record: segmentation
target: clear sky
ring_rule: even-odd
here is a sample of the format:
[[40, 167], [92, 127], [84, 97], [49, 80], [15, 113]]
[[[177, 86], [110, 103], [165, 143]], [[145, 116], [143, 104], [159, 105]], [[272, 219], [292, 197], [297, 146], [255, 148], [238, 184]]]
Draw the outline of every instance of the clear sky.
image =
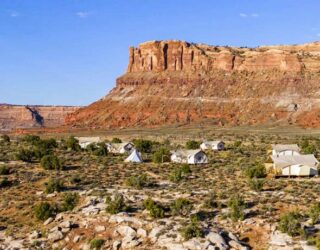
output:
[[272, 44], [294, 44], [320, 40], [320, 0], [314, 0], [0, 0], [0, 103], [25, 104], [86, 105], [102, 97], [115, 86], [115, 79], [125, 72], [128, 62], [128, 48], [132, 45], [136, 46], [141, 42], [149, 40], [178, 39], [215, 45], [254, 46]]

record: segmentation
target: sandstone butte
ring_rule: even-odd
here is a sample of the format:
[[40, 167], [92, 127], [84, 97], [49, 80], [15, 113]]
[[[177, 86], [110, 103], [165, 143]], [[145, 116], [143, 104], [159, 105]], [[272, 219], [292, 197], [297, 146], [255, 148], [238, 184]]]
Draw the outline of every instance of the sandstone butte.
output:
[[116, 86], [108, 95], [87, 107], [81, 108], [66, 117], [66, 125], [76, 128], [90, 128], [151, 127], [165, 125], [177, 125], [193, 123], [224, 125], [285, 124], [292, 124], [307, 127], [320, 127], [320, 42], [297, 45], [265, 46], [254, 48], [245, 48], [222, 46], [212, 46], [173, 40], [167, 41], [151, 41], [140, 44], [137, 48], [130, 47], [129, 52], [129, 63], [126, 73], [118, 78]]
[[55, 127], [63, 125], [66, 115], [75, 111], [80, 108], [73, 106], [28, 106], [18, 105], [0, 104], [0, 131], [10, 131], [16, 129], [23, 129], [49, 127]]

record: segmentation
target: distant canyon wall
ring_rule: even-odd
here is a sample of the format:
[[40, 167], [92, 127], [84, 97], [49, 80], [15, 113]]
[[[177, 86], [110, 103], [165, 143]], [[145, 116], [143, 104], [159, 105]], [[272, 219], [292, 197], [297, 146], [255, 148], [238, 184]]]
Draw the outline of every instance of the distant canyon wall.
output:
[[68, 106], [30, 106], [16, 105], [0, 104], [0, 132], [9, 131], [17, 129], [21, 129], [47, 127], [54, 127], [63, 125], [66, 115], [76, 111], [80, 107]]

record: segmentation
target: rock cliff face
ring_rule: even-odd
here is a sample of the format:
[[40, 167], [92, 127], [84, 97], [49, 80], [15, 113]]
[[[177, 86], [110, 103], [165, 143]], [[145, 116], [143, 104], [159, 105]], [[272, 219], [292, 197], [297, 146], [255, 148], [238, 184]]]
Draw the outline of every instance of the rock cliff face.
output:
[[129, 51], [129, 65], [126, 73], [117, 79], [117, 85], [107, 96], [87, 107], [80, 109], [73, 114], [67, 116], [66, 123], [72, 126], [79, 127], [85, 126], [99, 128], [138, 126], [154, 126], [170, 124], [183, 124], [195, 122], [215, 124], [229, 124], [233, 125], [271, 123], [296, 124], [306, 126], [319, 126], [320, 106], [320, 42], [299, 45], [285, 46], [267, 46], [255, 48], [241, 48], [214, 46], [195, 44], [179, 41], [152, 41], [140, 44], [138, 48], [131, 47]]
[[9, 131], [15, 129], [41, 127], [53, 127], [63, 125], [64, 121], [66, 115], [79, 109], [79, 107], [61, 106], [26, 106], [14, 105], [0, 104], [0, 131]]

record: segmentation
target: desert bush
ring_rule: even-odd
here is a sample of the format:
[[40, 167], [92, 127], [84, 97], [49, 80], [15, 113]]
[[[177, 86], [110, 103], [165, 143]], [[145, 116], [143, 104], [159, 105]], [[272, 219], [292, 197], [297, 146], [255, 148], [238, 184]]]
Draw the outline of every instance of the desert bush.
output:
[[77, 184], [81, 182], [82, 180], [80, 176], [79, 175], [75, 175], [70, 178], [70, 182], [73, 184]]
[[10, 169], [5, 165], [1, 165], [0, 168], [0, 175], [6, 175], [10, 174]]
[[290, 212], [283, 214], [280, 219], [280, 221], [278, 225], [280, 231], [284, 233], [286, 233], [291, 236], [297, 236], [303, 234], [303, 230], [301, 226], [301, 221], [302, 215], [297, 212]]
[[45, 202], [41, 202], [35, 206], [34, 211], [36, 218], [40, 220], [45, 220], [51, 217], [55, 214], [57, 210], [56, 206], [49, 204], [51, 203]]
[[137, 139], [133, 141], [134, 144], [136, 149], [141, 152], [144, 153], [150, 153], [152, 150], [152, 148], [153, 144], [155, 143], [149, 140], [139, 139]]
[[32, 162], [33, 158], [35, 157], [35, 153], [34, 151], [30, 149], [23, 148], [19, 150], [16, 155], [17, 160], [20, 160], [26, 162], [30, 162], [28, 163]]
[[234, 221], [240, 220], [244, 220], [245, 216], [244, 210], [246, 207], [246, 205], [244, 199], [239, 195], [233, 195], [235, 196], [231, 197], [228, 203], [228, 206], [230, 210], [229, 215], [230, 218]]
[[239, 141], [235, 141], [233, 144], [233, 148], [239, 148], [241, 146], [242, 142], [238, 140]]
[[255, 191], [260, 192], [263, 188], [265, 181], [264, 179], [259, 179], [255, 177], [254, 178], [248, 179], [248, 183], [250, 188]]
[[116, 213], [127, 211], [129, 207], [125, 204], [125, 201], [123, 195], [119, 193], [115, 193], [115, 194], [112, 200], [110, 197], [107, 197], [106, 202], [108, 205], [106, 209], [107, 212], [111, 214], [118, 214]]
[[245, 170], [245, 175], [249, 178], [262, 178], [266, 177], [266, 169], [264, 165], [262, 164], [257, 164], [257, 165], [249, 167], [246, 169]]
[[53, 155], [47, 155], [43, 156], [40, 163], [41, 167], [45, 169], [46, 170], [63, 170], [63, 165], [62, 165], [60, 160], [57, 156]]
[[130, 176], [126, 181], [126, 185], [139, 189], [141, 189], [146, 186], [147, 186], [148, 183], [146, 182], [148, 181], [147, 178], [146, 174], [140, 174], [142, 175], [138, 175]]
[[149, 196], [144, 202], [143, 204], [145, 208], [149, 211], [151, 217], [154, 218], [164, 218], [165, 212], [162, 206], [153, 201]]
[[107, 147], [106, 147], [105, 143], [104, 143], [100, 142], [102, 143], [98, 143], [96, 149], [94, 149], [92, 153], [97, 156], [106, 156], [108, 153]]
[[195, 237], [204, 237], [204, 231], [200, 225], [199, 221], [198, 220], [193, 218], [190, 224], [186, 226], [181, 228], [180, 231], [180, 232], [182, 236], [185, 240], [188, 240]]
[[122, 140], [120, 138], [114, 137], [116, 138], [113, 138], [111, 142], [114, 143], [122, 143]]
[[33, 145], [34, 145], [42, 139], [38, 136], [34, 135], [25, 135], [22, 139], [22, 141], [24, 141]]
[[39, 159], [40, 159], [45, 155], [51, 154], [53, 151], [53, 149], [58, 147], [58, 145], [55, 139], [47, 139], [41, 140], [41, 139], [37, 141], [33, 144], [34, 146], [35, 156]]
[[183, 198], [178, 198], [172, 203], [170, 207], [172, 215], [181, 215], [186, 216], [191, 210], [193, 206], [191, 202], [187, 199]]
[[175, 167], [171, 172], [169, 176], [170, 181], [177, 183], [179, 182], [184, 178], [191, 174], [191, 170], [189, 166], [190, 165], [185, 164], [179, 167]]
[[170, 151], [168, 149], [164, 148], [162, 148], [158, 149], [155, 153], [154, 151], [153, 157], [153, 161], [154, 163], [158, 163], [169, 162], [170, 160]]
[[81, 149], [80, 144], [79, 146], [79, 142], [74, 136], [70, 136], [66, 141], [66, 145], [68, 149], [75, 151], [80, 151]]
[[45, 192], [49, 194], [55, 192], [60, 192], [64, 189], [64, 185], [62, 180], [56, 179], [51, 179], [44, 185], [46, 186], [45, 191]]
[[201, 143], [197, 141], [193, 140], [190, 140], [186, 142], [186, 148], [189, 149], [199, 149]]
[[312, 224], [316, 224], [320, 219], [320, 203], [315, 203], [317, 204], [312, 205], [308, 212], [308, 216], [309, 216], [312, 222]]
[[79, 201], [79, 195], [76, 193], [67, 193], [63, 195], [62, 210], [65, 211], [69, 211], [73, 210], [75, 206], [76, 206]]
[[9, 181], [7, 177], [6, 177], [2, 179], [0, 179], [0, 188], [2, 188], [10, 186], [11, 182]]
[[104, 245], [105, 241], [106, 240], [100, 239], [92, 239], [90, 242], [90, 249], [102, 249], [100, 248]]
[[206, 208], [214, 208], [218, 207], [217, 198], [216, 194], [214, 192], [210, 192], [207, 198], [206, 197], [203, 203], [203, 207]]
[[5, 135], [1, 135], [1, 141], [8, 143], [10, 142], [10, 137], [8, 135], [4, 134]]

